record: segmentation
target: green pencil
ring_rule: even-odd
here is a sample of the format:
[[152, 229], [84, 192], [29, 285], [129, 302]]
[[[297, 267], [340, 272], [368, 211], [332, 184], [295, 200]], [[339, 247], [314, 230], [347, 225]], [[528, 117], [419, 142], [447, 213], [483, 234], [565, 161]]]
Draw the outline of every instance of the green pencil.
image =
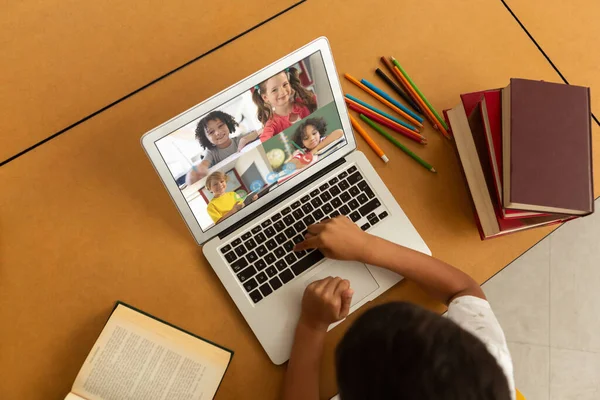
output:
[[378, 132], [385, 137], [395, 145], [420, 164], [428, 170], [436, 174], [436, 170], [429, 164], [423, 160], [410, 150], [398, 141], [391, 135], [385, 131], [380, 126], [364, 115], [360, 113], [360, 118]]
[[423, 94], [411, 79], [409, 76], [399, 63], [394, 57], [391, 57], [394, 64], [401, 72], [406, 79], [421, 98], [423, 101], [432, 112], [435, 116], [438, 121], [444, 128], [444, 129], [449, 130], [449, 128], [443, 118], [441, 118], [437, 111], [433, 107]]

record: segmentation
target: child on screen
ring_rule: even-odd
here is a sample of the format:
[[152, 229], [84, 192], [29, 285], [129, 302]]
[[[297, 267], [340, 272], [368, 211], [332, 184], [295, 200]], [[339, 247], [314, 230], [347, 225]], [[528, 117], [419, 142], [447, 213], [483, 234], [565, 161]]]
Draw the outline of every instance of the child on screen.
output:
[[275, 75], [259, 84], [254, 87], [252, 98], [258, 109], [257, 114], [258, 120], [265, 126], [260, 136], [261, 141], [264, 142], [289, 127], [294, 123], [306, 117], [310, 114], [315, 111], [317, 107], [316, 98], [313, 93], [302, 86], [298, 76], [298, 71], [291, 67]]
[[[208, 204], [207, 211], [214, 223], [216, 223], [223, 219], [232, 215], [244, 207], [244, 203], [235, 192], [226, 192], [226, 188], [228, 179], [227, 175], [220, 171], [216, 171], [208, 176], [206, 180], [206, 188], [212, 193], [214, 197]], [[255, 194], [252, 200], [255, 200], [259, 197]]]
[[294, 134], [292, 139], [298, 146], [304, 150], [315, 154], [319, 151], [343, 136], [343, 132], [340, 128], [327, 135], [327, 122], [321, 117], [307, 119], [299, 125]]

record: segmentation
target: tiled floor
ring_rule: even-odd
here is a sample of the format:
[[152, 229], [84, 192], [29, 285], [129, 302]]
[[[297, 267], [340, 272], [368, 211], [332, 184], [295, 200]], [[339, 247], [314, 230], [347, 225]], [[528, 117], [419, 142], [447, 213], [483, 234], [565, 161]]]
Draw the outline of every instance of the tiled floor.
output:
[[[483, 288], [505, 331], [515, 368], [516, 385], [528, 400], [600, 400], [600, 211], [590, 216], [569, 222], [547, 237], [486, 283]], [[596, 203], [597, 211], [600, 206], [599, 199]]]

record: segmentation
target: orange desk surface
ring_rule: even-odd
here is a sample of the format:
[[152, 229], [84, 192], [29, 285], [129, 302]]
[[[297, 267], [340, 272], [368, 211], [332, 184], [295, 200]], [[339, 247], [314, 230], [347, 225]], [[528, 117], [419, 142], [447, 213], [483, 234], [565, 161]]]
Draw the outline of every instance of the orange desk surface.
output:
[[171, 1], [124, 1], [23, 0], [6, 2], [0, 14], [0, 47], [2, 51], [0, 97], [0, 162], [16, 154], [172, 70], [291, 6], [300, 0], [242, 0], [208, 1], [179, 0]]
[[[277, 399], [286, 366], [273, 366], [195, 243], [139, 145], [139, 138], [148, 130], [320, 35], [329, 36], [339, 74], [350, 72], [358, 77], [372, 77], [380, 55], [395, 55], [439, 111], [459, 103], [459, 93], [505, 85], [512, 76], [558, 81], [556, 74], [499, 2], [486, 2], [475, 8], [470, 1], [403, 2], [392, 13], [387, 2], [338, 1], [311, 1], [242, 38], [12, 162], [0, 169], [2, 237], [0, 241], [0, 334], [1, 398], [60, 398], [66, 394], [117, 299], [121, 300], [236, 351], [217, 397], [223, 399], [238, 398]], [[439, 174], [431, 174], [388, 143], [375, 137], [392, 161], [386, 165], [358, 138], [360, 150], [364, 151], [435, 255], [465, 271], [483, 283], [552, 230], [544, 228], [483, 242], [479, 239], [465, 185], [451, 144], [430, 128], [424, 131], [430, 143], [417, 152], [435, 166]], [[336, 391], [333, 363], [333, 349], [349, 324], [368, 307], [362, 308], [328, 334], [322, 371], [321, 396], [329, 399]], [[410, 283], [401, 283], [371, 304], [405, 298], [441, 312], [442, 308]], [[346, 81], [343, 89], [367, 99]], [[600, 152], [595, 139], [594, 158], [598, 166]], [[233, 59], [244, 60], [235, 65], [224, 61]], [[596, 169], [596, 193], [600, 186]]]
[[600, 119], [600, 53], [597, 49], [600, 45], [600, 24], [598, 18], [600, 11], [600, 2], [593, 0], [567, 2], [558, 0], [507, 0], [506, 2], [512, 10], [568, 81], [571, 84], [591, 87], [592, 101], [592, 112]]

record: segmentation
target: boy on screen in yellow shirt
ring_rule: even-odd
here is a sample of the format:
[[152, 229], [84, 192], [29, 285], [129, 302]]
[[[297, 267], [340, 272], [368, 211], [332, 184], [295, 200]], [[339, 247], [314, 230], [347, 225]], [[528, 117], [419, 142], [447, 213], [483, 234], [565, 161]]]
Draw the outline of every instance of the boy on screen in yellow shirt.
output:
[[[213, 195], [213, 199], [208, 204], [207, 211], [214, 223], [216, 223], [225, 218], [235, 213], [244, 207], [243, 201], [237, 193], [233, 192], [226, 192], [226, 188], [228, 179], [227, 175], [220, 171], [216, 171], [208, 176], [206, 180], [205, 186]], [[253, 201], [258, 198], [255, 194]]]

